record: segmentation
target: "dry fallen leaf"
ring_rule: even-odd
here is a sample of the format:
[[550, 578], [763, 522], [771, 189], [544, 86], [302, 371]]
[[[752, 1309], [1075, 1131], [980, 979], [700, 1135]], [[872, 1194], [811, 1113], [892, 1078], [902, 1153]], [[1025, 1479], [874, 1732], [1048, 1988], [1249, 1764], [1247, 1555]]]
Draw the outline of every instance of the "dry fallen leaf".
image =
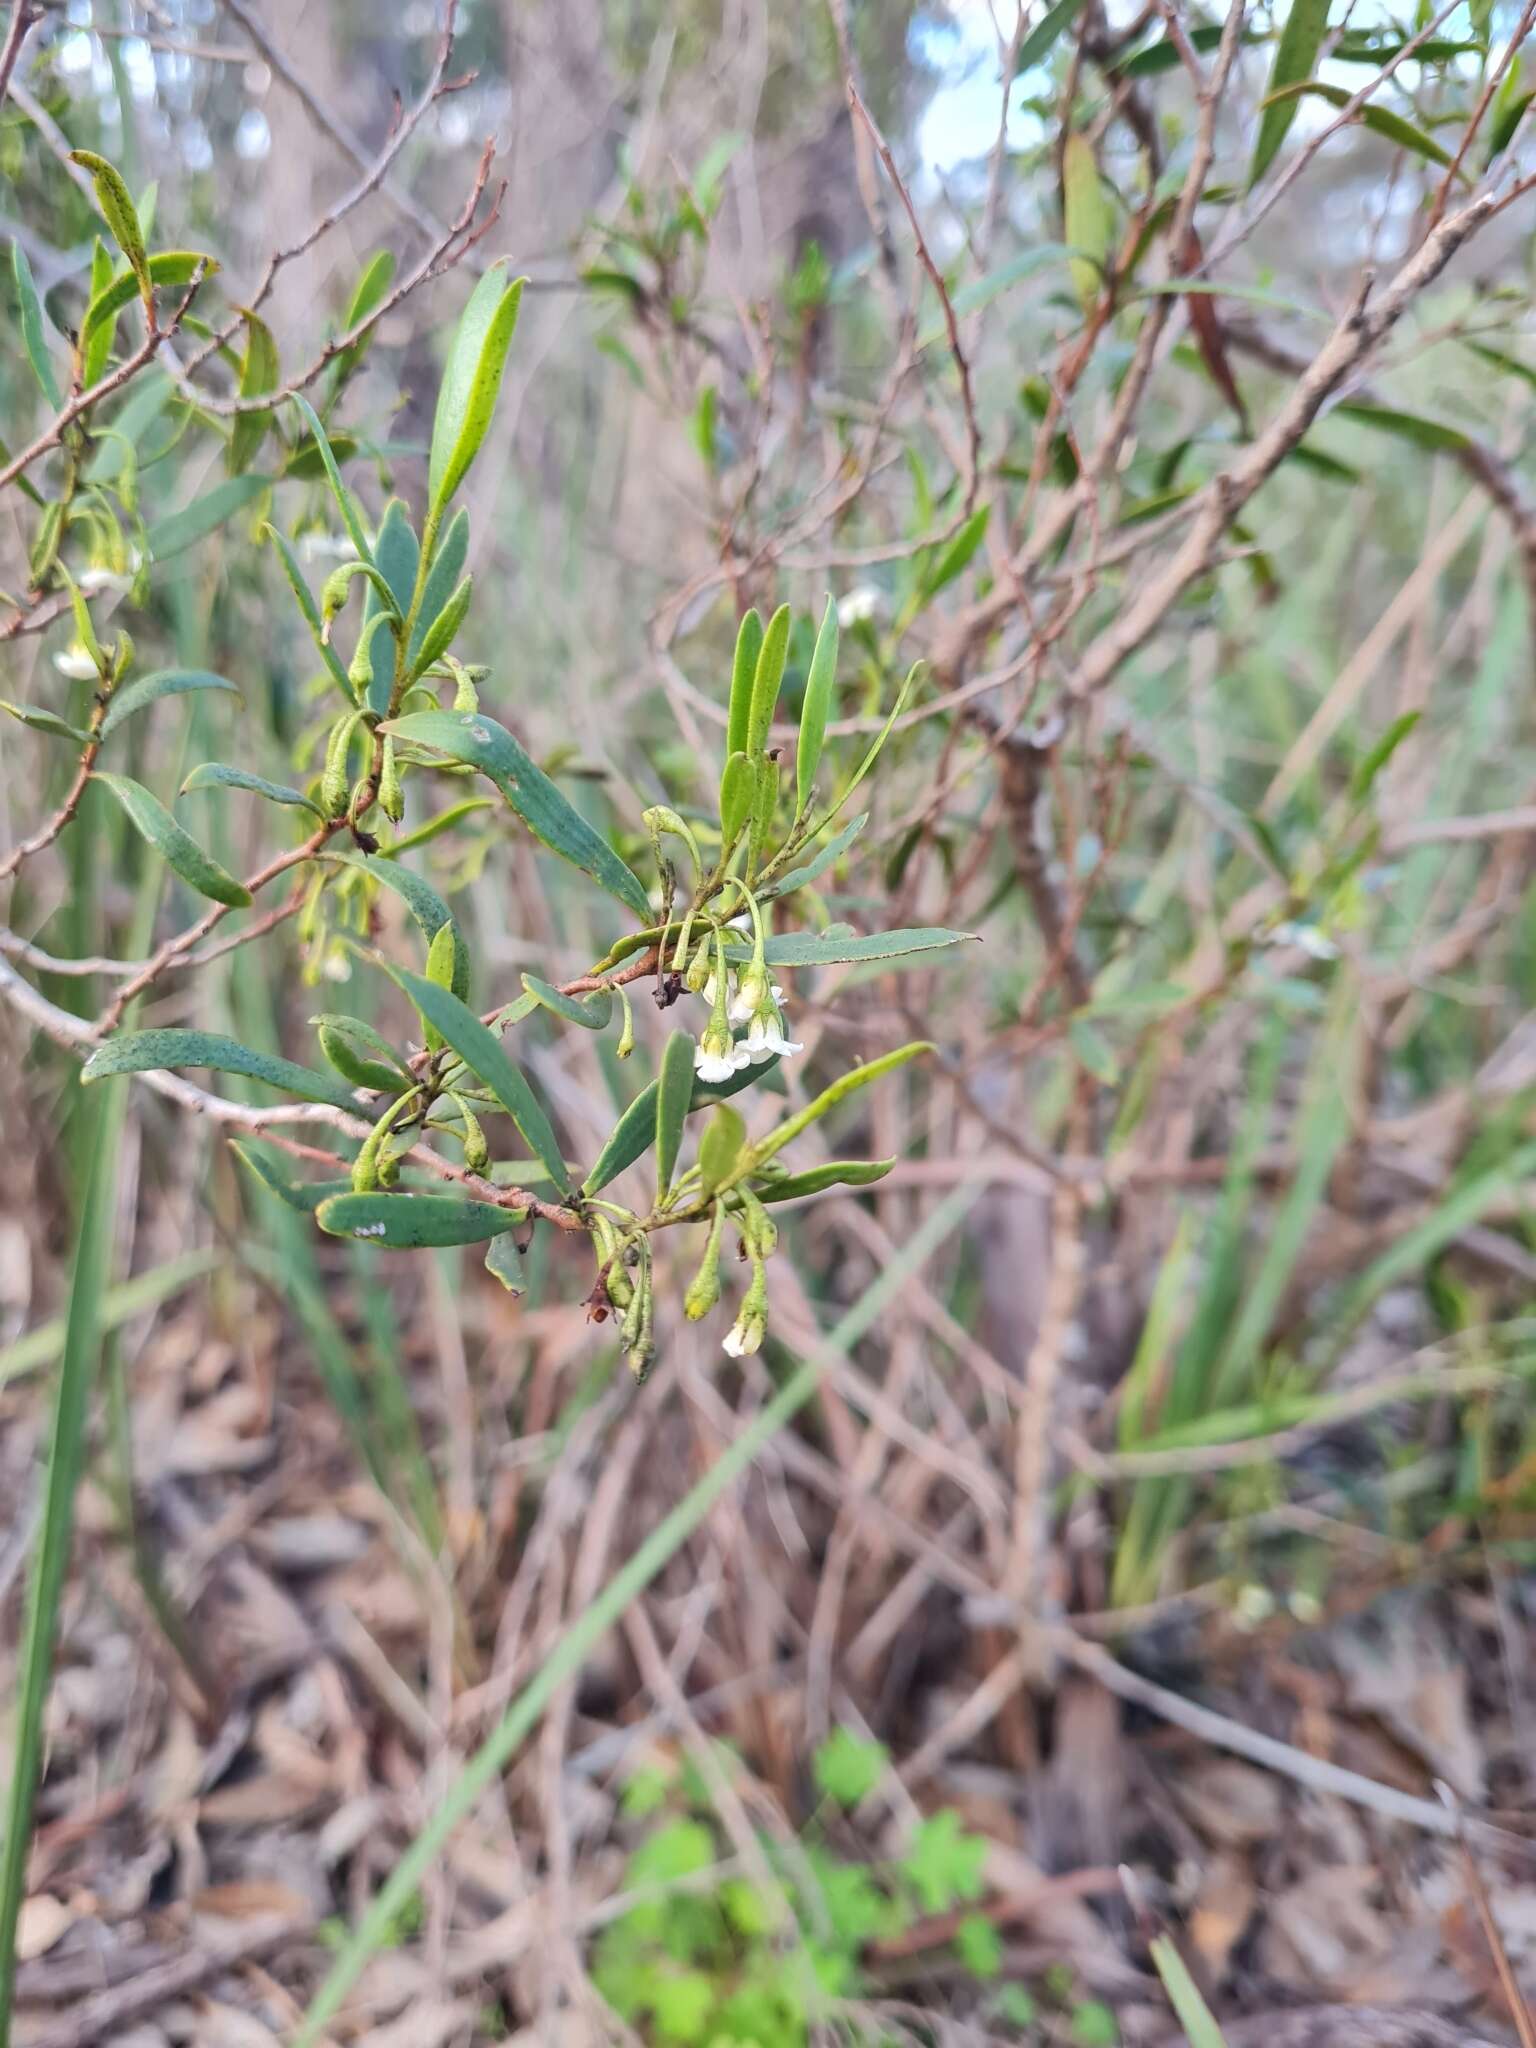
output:
[[77, 1916], [71, 1908], [50, 1894], [40, 1893], [27, 1898], [22, 1903], [18, 1921], [15, 1945], [18, 1961], [29, 1961], [47, 1953], [74, 1923]]

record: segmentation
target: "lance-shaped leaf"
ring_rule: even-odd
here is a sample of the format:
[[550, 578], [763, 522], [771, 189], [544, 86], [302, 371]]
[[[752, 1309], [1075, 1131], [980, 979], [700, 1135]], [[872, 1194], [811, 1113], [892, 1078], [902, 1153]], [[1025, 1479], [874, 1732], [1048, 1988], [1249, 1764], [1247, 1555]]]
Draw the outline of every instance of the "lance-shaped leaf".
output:
[[342, 1193], [321, 1202], [315, 1211], [316, 1221], [327, 1233], [373, 1243], [387, 1249], [412, 1249], [455, 1246], [483, 1242], [508, 1232], [526, 1220], [526, 1212], [455, 1197], [402, 1192], [398, 1193]]
[[472, 576], [466, 575], [450, 595], [443, 607], [427, 628], [411, 666], [412, 678], [419, 675], [445, 654], [451, 645], [467, 612], [472, 593]]
[[797, 748], [797, 814], [805, 812], [825, 743], [826, 728], [835, 690], [839, 635], [836, 601], [829, 595], [809, 668], [801, 712]]
[[[100, 379], [109, 357], [116, 321], [114, 313], [92, 332], [81, 344], [83, 387], [90, 388]], [[114, 274], [112, 259], [104, 241], [98, 236], [94, 240], [90, 279], [90, 306], [94, 305], [98, 297], [112, 285]], [[123, 429], [125, 416], [135, 401], [131, 397], [117, 418], [118, 429]], [[129, 281], [130, 292], [137, 292], [137, 281], [130, 270], [124, 274]], [[169, 379], [165, 379], [167, 396], [169, 392]]]
[[1291, 0], [1267, 83], [1267, 94], [1249, 170], [1249, 188], [1262, 178], [1282, 144], [1296, 115], [1298, 102], [1294, 97], [1282, 97], [1288, 87], [1310, 78], [1326, 32], [1329, 0]]
[[673, 1031], [668, 1037], [663, 1052], [658, 1079], [655, 1134], [658, 1200], [664, 1198], [672, 1183], [686, 1118], [691, 1105], [694, 1074], [694, 1039], [686, 1031]]
[[450, 989], [463, 1003], [468, 1001], [470, 990], [470, 966], [468, 950], [455, 921], [449, 918], [440, 928], [433, 938], [428, 952], [427, 977], [437, 985]]
[[766, 1179], [754, 1185], [753, 1191], [764, 1204], [773, 1204], [818, 1194], [839, 1185], [862, 1187], [876, 1183], [887, 1175], [896, 1163], [894, 1157], [875, 1161], [833, 1160], [800, 1173]]
[[708, 1195], [727, 1180], [733, 1172], [746, 1139], [746, 1125], [740, 1114], [723, 1102], [716, 1107], [700, 1141], [698, 1159], [701, 1194]]
[[756, 770], [751, 756], [743, 752], [733, 752], [728, 758], [721, 776], [719, 807], [723, 841], [728, 847], [738, 838], [751, 816], [757, 785]]
[[536, 976], [524, 972], [522, 979], [526, 993], [540, 1006], [570, 1023], [594, 1031], [604, 1028], [611, 1015], [613, 999], [609, 991], [597, 991], [585, 996], [568, 995]]
[[188, 1029], [166, 1028], [119, 1033], [96, 1049], [81, 1072], [87, 1082], [117, 1074], [202, 1067], [262, 1082], [288, 1095], [350, 1111], [357, 1110], [352, 1091], [335, 1078], [279, 1057], [256, 1051], [224, 1035]]
[[469, 545], [469, 514], [462, 506], [454, 515], [439, 540], [426, 578], [408, 652], [408, 659], [413, 668], [417, 665], [422, 644], [429, 627], [439, 617], [453, 592], [460, 583]]
[[[873, 962], [940, 950], [976, 939], [978, 935], [945, 928], [911, 928], [859, 936], [844, 927], [821, 933], [797, 932], [772, 935], [765, 941], [764, 958], [770, 966], [796, 967]], [[726, 953], [733, 959], [749, 957], [752, 947], [745, 935], [731, 932], [726, 939]]]
[[802, 864], [788, 871], [758, 892], [760, 901], [786, 896], [816, 880], [842, 855], [863, 830], [868, 821], [869, 813], [860, 814]]
[[897, 1069], [919, 1055], [935, 1050], [931, 1042], [916, 1041], [845, 1073], [811, 1103], [790, 1117], [749, 1148], [752, 1171], [756, 1171], [795, 1138], [851, 1095]]
[[128, 719], [163, 697], [212, 690], [239, 695], [237, 686], [229, 680], [211, 672], [191, 669], [169, 669], [148, 674], [114, 693], [102, 722], [101, 735], [106, 738]]
[[12, 270], [19, 303], [23, 348], [44, 396], [56, 412], [62, 408], [63, 401], [50, 357], [45, 336], [43, 311], [27, 255], [20, 240], [12, 239]]
[[[1443, 167], [1449, 167], [1453, 160], [1449, 152], [1423, 130], [1390, 109], [1367, 103], [1356, 110], [1353, 118], [1385, 140]], [[1266, 119], [1272, 104], [1292, 104], [1302, 96], [1319, 97], [1336, 108], [1346, 107], [1353, 96], [1341, 87], [1307, 79], [1272, 93], [1266, 104]]]
[[299, 790], [272, 782], [241, 768], [221, 762], [204, 762], [193, 768], [181, 785], [181, 794], [208, 788], [228, 788], [256, 794], [279, 804], [306, 808], [319, 817], [319, 807]]
[[763, 622], [755, 608], [748, 611], [741, 620], [735, 647], [728, 712], [728, 755], [747, 752], [754, 680], [764, 635]]
[[650, 916], [649, 899], [639, 879], [567, 800], [506, 729], [482, 714], [424, 711], [390, 721], [381, 729], [400, 739], [473, 766], [486, 773], [541, 843], [586, 873], [643, 920]]
[[296, 394], [295, 400], [305, 418], [319, 453], [336, 502], [348, 534], [359, 557], [369, 563], [373, 558], [357, 503], [341, 477], [334, 451], [325, 429], [309, 401], [301, 394]]
[[1336, 414], [1431, 451], [1460, 452], [1469, 446], [1468, 437], [1460, 430], [1443, 422], [1423, 416], [1357, 399], [1345, 399], [1334, 408]]
[[138, 831], [188, 885], [206, 897], [230, 907], [241, 907], [252, 902], [250, 891], [206, 853], [150, 791], [131, 778], [97, 772], [92, 778], [110, 790]]
[[790, 606], [784, 605], [775, 612], [765, 631], [754, 674], [746, 746], [749, 755], [756, 756], [764, 747], [781, 686], [787, 652], [791, 618]]
[[[619, 1119], [583, 1183], [582, 1193], [590, 1195], [598, 1192], [648, 1151], [656, 1135], [658, 1083], [654, 1080], [640, 1092]], [[691, 1113], [724, 1101], [764, 1078], [778, 1066], [778, 1058], [742, 1069], [720, 1084], [707, 1084], [695, 1079], [690, 1102]]]
[[517, 319], [524, 279], [507, 282], [508, 259], [498, 259], [479, 280], [461, 316], [440, 389], [433, 430], [429, 466], [429, 494], [433, 517], [439, 517], [469, 468], [488, 430]]
[[452, 921], [452, 914], [446, 901], [430, 883], [400, 862], [379, 856], [359, 853], [339, 856], [346, 864], [362, 868], [403, 901], [430, 946], [443, 926]]
[[[107, 349], [118, 315], [141, 294], [140, 278], [131, 267], [112, 275], [108, 258], [108, 275], [99, 285], [93, 275], [91, 298], [80, 329], [81, 348], [87, 352], [88, 363], [103, 329], [107, 330]], [[221, 269], [216, 259], [196, 251], [176, 250], [159, 252], [147, 258], [147, 272], [153, 286], [186, 286], [200, 270], [206, 277]]]
[[[373, 317], [383, 305], [394, 278], [396, 259], [393, 251], [383, 248], [371, 258], [360, 277], [344, 317], [342, 333], [351, 333]], [[366, 351], [372, 333], [365, 333], [337, 358], [336, 373], [338, 384], [351, 374]]]
[[63, 738], [80, 745], [88, 744], [92, 736], [89, 732], [66, 721], [44, 707], [35, 707], [0, 698], [0, 709], [29, 727], [52, 736]]
[[514, 1065], [493, 1033], [451, 991], [405, 969], [383, 962], [386, 971], [405, 992], [425, 1022], [432, 1024], [446, 1043], [482, 1081], [511, 1118], [532, 1152], [546, 1167], [557, 1189], [563, 1190], [568, 1180], [565, 1163], [548, 1117], [522, 1072]]
[[[419, 563], [419, 544], [403, 502], [393, 497], [386, 506], [375, 538], [375, 563], [393, 598], [396, 615], [402, 620], [408, 615], [415, 589]], [[367, 692], [370, 707], [382, 717], [387, 710], [394, 682], [394, 662], [376, 651], [374, 659], [375, 674]], [[379, 592], [370, 583], [365, 600], [363, 630], [370, 631], [370, 622], [385, 608]]]
[[90, 174], [98, 206], [124, 257], [134, 273], [147, 304], [150, 298], [151, 284], [147, 253], [136, 208], [127, 187], [120, 174], [107, 159], [89, 150], [77, 149], [69, 152], [70, 160], [83, 168]]
[[[250, 399], [274, 391], [279, 379], [279, 360], [276, 344], [268, 327], [254, 312], [241, 308], [247, 331], [246, 345], [241, 364], [238, 389], [241, 399]], [[247, 470], [258, 451], [271, 423], [269, 411], [264, 410], [240, 412], [235, 419], [228, 451], [228, 466], [233, 474], [240, 474]]]
[[301, 1213], [312, 1215], [321, 1201], [350, 1190], [350, 1178], [331, 1178], [308, 1182], [293, 1180], [278, 1172], [272, 1163], [246, 1143], [231, 1140], [231, 1148], [237, 1158], [258, 1181], [287, 1206]]
[[1077, 252], [1070, 264], [1074, 285], [1085, 312], [1091, 312], [1104, 288], [1104, 275], [1113, 237], [1113, 214], [1089, 140], [1076, 131], [1065, 140], [1062, 162], [1064, 225], [1065, 239]]
[[1043, 60], [1082, 10], [1085, 0], [1056, 0], [1056, 4], [1048, 9], [1028, 34], [1019, 49], [1015, 69], [1016, 76], [1025, 72]]

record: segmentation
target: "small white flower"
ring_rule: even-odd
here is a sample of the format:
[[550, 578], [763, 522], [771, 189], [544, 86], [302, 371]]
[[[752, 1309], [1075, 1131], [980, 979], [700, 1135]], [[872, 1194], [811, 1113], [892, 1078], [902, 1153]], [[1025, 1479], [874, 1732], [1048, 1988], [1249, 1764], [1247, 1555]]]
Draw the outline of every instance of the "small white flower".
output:
[[730, 1079], [738, 1069], [735, 1058], [709, 1053], [701, 1045], [696, 1047], [694, 1057], [695, 1071], [699, 1079], [707, 1083], [719, 1083]]
[[131, 575], [117, 573], [105, 566], [94, 566], [86, 569], [78, 578], [78, 587], [83, 596], [109, 590], [123, 593], [131, 588]]
[[743, 1318], [738, 1320], [723, 1338], [723, 1348], [727, 1355], [739, 1358], [754, 1352], [760, 1347], [762, 1331], [755, 1326], [746, 1324]]
[[53, 654], [54, 667], [62, 674], [72, 680], [88, 680], [96, 678], [98, 674], [97, 666], [83, 645], [77, 642], [63, 652]]
[[838, 625], [844, 629], [873, 618], [885, 609], [884, 593], [875, 584], [864, 584], [853, 587], [840, 601], [837, 608]]
[[782, 1018], [772, 1011], [756, 1016], [740, 1049], [752, 1064], [761, 1063], [774, 1056], [786, 1059], [804, 1050], [802, 1043], [788, 1040], [783, 1031]]

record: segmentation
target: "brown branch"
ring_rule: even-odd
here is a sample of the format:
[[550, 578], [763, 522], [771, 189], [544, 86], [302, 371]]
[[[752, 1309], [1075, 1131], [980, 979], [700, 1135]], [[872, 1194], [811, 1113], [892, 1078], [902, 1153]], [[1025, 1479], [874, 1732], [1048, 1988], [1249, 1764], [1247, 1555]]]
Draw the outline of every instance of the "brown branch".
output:
[[32, 26], [41, 18], [41, 9], [36, 0], [15, 0], [4, 44], [0, 49], [0, 105], [4, 102], [23, 43]]

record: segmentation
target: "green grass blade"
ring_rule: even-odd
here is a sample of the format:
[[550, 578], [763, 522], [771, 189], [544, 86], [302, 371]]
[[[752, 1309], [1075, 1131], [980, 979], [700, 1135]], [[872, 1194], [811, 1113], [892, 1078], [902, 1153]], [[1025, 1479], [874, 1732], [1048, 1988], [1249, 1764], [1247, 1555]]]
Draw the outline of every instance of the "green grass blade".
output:
[[50, 1685], [59, 1606], [70, 1555], [77, 1490], [83, 1464], [88, 1413], [102, 1347], [103, 1309], [111, 1261], [119, 1143], [127, 1090], [120, 1084], [85, 1102], [80, 1113], [88, 1120], [90, 1168], [77, 1233], [66, 1333], [55, 1392], [41, 1524], [34, 1552], [20, 1664], [11, 1779], [6, 1802], [5, 1835], [0, 1850], [0, 2048], [8, 2048], [14, 1987], [16, 1932], [24, 1895], [35, 1798], [42, 1770], [44, 1711]]
[[455, 1829], [511, 1760], [561, 1686], [579, 1670], [589, 1653], [689, 1537], [777, 1431], [816, 1391], [828, 1358], [846, 1352], [885, 1311], [907, 1277], [950, 1235], [979, 1192], [969, 1183], [958, 1188], [938, 1207], [862, 1297], [846, 1312], [815, 1354], [803, 1362], [723, 1453], [703, 1479], [660, 1521], [595, 1599], [572, 1624], [489, 1737], [461, 1769], [430, 1821], [402, 1856], [325, 1978], [294, 2040], [294, 2048], [314, 2048], [368, 1961], [390, 1938], [399, 1908], [413, 1895]]

